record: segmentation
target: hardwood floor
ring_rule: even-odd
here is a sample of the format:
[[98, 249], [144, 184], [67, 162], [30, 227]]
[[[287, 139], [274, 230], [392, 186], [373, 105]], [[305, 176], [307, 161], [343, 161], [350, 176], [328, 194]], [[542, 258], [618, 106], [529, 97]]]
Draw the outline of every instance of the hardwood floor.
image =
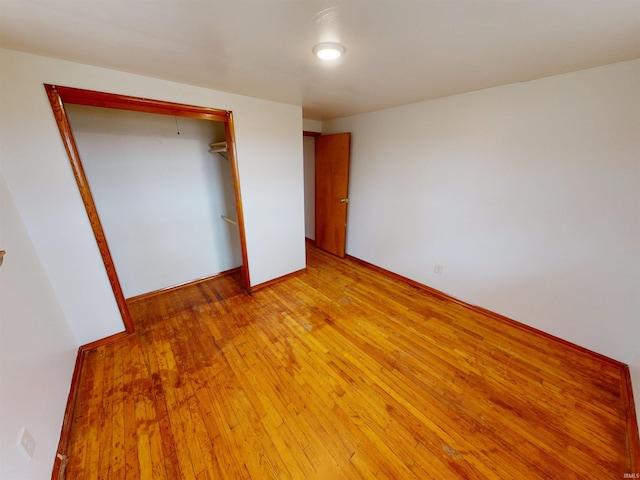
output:
[[66, 468], [66, 479], [324, 479], [585, 479], [621, 479], [635, 467], [627, 448], [626, 415], [620, 366], [545, 337], [507, 325], [494, 318], [432, 296], [415, 287], [349, 260], [341, 260], [309, 246], [307, 271], [247, 296], [230, 276], [131, 303], [130, 308], [137, 334], [86, 353], [80, 380]]

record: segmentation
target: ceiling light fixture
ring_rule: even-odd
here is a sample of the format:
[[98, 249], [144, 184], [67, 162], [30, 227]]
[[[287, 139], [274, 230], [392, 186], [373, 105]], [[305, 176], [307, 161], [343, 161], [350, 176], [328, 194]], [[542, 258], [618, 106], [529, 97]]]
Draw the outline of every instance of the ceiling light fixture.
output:
[[339, 43], [331, 42], [323, 42], [325, 43], [320, 43], [314, 46], [312, 50], [314, 54], [319, 58], [323, 60], [335, 60], [345, 53], [345, 47]]

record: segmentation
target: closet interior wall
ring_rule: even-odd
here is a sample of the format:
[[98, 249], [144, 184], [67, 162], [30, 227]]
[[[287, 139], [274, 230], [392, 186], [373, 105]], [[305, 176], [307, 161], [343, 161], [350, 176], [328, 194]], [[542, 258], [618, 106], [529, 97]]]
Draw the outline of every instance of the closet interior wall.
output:
[[127, 298], [203, 278], [241, 266], [242, 260], [238, 227], [222, 218], [235, 219], [235, 199], [229, 162], [223, 154], [209, 152], [209, 143], [225, 140], [224, 123], [197, 119], [76, 105], [66, 105], [68, 116], [124, 294]]

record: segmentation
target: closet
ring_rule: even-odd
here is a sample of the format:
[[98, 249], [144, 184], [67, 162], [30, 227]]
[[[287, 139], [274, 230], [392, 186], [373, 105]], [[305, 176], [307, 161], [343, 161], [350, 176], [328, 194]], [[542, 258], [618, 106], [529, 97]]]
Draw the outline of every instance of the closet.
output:
[[125, 298], [129, 298], [208, 277], [240, 267], [243, 261], [236, 215], [236, 203], [224, 123], [201, 119], [71, 104], [66, 106], [66, 113]]

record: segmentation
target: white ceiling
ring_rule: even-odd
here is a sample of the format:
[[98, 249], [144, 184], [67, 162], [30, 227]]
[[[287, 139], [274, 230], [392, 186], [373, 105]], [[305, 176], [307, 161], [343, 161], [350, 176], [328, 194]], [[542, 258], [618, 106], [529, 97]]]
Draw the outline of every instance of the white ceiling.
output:
[[[0, 43], [2, 47], [54, 57], [261, 98], [302, 105], [305, 118], [328, 119], [597, 66], [640, 57], [640, 0], [338, 0], [330, 1], [303, 0], [0, 0]], [[338, 41], [347, 48], [344, 57], [332, 64], [325, 64], [311, 55], [313, 45], [321, 41]]]

